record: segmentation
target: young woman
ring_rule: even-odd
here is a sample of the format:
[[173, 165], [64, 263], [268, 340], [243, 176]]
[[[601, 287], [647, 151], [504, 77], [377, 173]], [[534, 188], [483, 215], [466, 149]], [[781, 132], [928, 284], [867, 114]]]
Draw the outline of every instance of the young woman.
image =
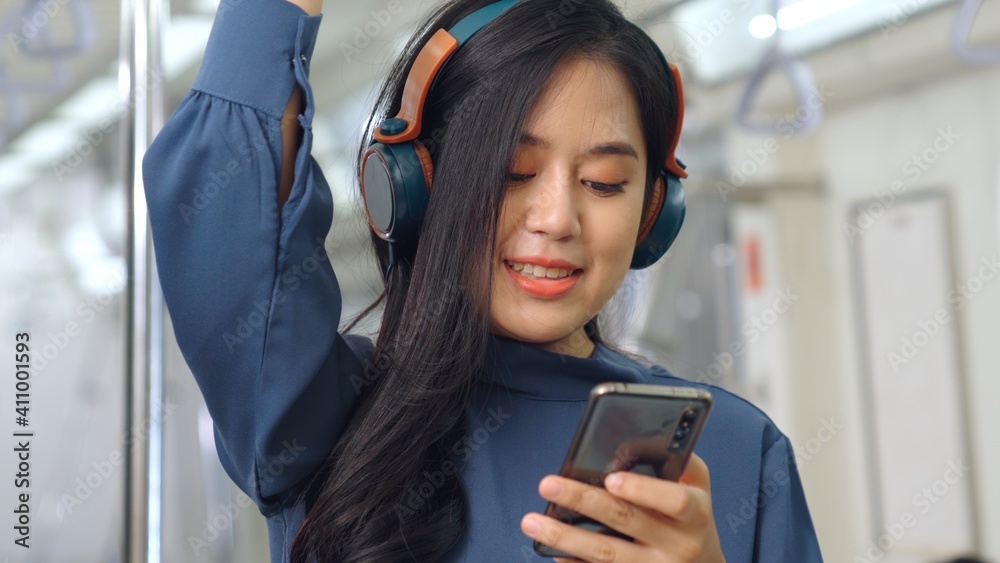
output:
[[[142, 165], [160, 279], [179, 345], [209, 406], [222, 465], [267, 517], [272, 561], [516, 561], [540, 559], [531, 548], [534, 538], [585, 561], [813, 562], [822, 560], [788, 439], [756, 407], [714, 386], [715, 406], [680, 483], [627, 472], [605, 489], [555, 477], [591, 388], [602, 380], [696, 386], [617, 352], [600, 337], [597, 314], [621, 284], [644, 237], [646, 214], [664, 195], [664, 168], [677, 136], [679, 92], [654, 43], [608, 0], [523, 0], [495, 15], [448, 58], [424, 101], [420, 134], [430, 195], [416, 242], [389, 244], [372, 232], [373, 246], [383, 271], [389, 270], [387, 288], [373, 306], [384, 306], [377, 339], [340, 333], [341, 296], [323, 244], [332, 221], [330, 189], [310, 152], [314, 106], [308, 79], [322, 0], [245, 0], [220, 7], [198, 77], [149, 150]], [[493, 0], [453, 0], [431, 14], [388, 73], [360, 144], [359, 163], [381, 120], [398, 114], [407, 76], [420, 50], [439, 29], [449, 29]], [[565, 525], [541, 515], [547, 500], [570, 507], [636, 539], [633, 543]]]

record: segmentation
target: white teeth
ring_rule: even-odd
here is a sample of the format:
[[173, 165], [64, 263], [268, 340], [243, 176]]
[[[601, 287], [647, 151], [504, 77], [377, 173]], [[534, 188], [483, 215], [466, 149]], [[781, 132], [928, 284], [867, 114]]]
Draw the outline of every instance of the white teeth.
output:
[[566, 277], [570, 275], [571, 271], [564, 269], [550, 269], [537, 265], [518, 263], [507, 262], [512, 269], [527, 277], [538, 278], [556, 279]]

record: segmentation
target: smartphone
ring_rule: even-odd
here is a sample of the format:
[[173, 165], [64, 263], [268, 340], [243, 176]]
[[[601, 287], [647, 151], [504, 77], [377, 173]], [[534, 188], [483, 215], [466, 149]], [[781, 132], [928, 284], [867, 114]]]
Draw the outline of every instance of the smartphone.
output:
[[[712, 398], [709, 392], [697, 388], [614, 382], [605, 382], [595, 386], [592, 390], [559, 474], [586, 483], [603, 488], [604, 477], [613, 471], [626, 470], [674, 481], [682, 474], [712, 406]], [[544, 513], [567, 524], [631, 541], [630, 537], [565, 507], [549, 502]], [[548, 557], [574, 557], [537, 541], [533, 545], [537, 554]]]

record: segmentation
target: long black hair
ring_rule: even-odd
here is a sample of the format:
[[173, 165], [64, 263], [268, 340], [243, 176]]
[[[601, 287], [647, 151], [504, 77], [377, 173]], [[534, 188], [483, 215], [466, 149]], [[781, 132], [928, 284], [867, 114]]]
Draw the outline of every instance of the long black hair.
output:
[[[457, 472], [445, 470], [448, 451], [465, 433], [464, 409], [475, 374], [484, 360], [489, 336], [490, 285], [496, 230], [514, 151], [523, 123], [557, 64], [573, 56], [608, 63], [625, 77], [639, 111], [648, 153], [645, 206], [671, 141], [675, 99], [671, 80], [656, 51], [656, 45], [609, 0], [522, 0], [473, 36], [449, 59], [427, 99], [420, 138], [435, 162], [432, 191], [416, 247], [399, 255], [387, 289], [345, 331], [384, 302], [381, 324], [355, 411], [342, 436], [305, 490], [310, 508], [291, 548], [292, 562], [354, 562], [437, 561], [464, 533], [464, 499]], [[359, 163], [376, 124], [398, 112], [405, 79], [417, 53], [435, 31], [451, 25], [494, 0], [450, 0], [431, 13], [406, 46], [381, 87], [358, 150]], [[372, 233], [371, 241], [382, 271], [388, 267], [388, 245]], [[596, 312], [585, 328], [590, 339], [601, 343]], [[407, 503], [419, 490], [421, 503]]]

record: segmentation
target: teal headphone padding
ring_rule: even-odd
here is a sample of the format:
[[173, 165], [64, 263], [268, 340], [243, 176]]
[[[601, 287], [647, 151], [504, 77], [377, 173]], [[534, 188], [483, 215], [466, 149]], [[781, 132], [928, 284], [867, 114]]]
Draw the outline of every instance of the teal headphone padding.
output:
[[634, 250], [630, 268], [637, 270], [646, 268], [660, 259], [667, 251], [673, 243], [681, 230], [686, 213], [686, 207], [683, 188], [679, 178], [664, 169], [659, 173], [664, 177], [665, 183], [664, 189], [665, 193], [661, 209], [653, 225], [647, 235], [636, 246]]

